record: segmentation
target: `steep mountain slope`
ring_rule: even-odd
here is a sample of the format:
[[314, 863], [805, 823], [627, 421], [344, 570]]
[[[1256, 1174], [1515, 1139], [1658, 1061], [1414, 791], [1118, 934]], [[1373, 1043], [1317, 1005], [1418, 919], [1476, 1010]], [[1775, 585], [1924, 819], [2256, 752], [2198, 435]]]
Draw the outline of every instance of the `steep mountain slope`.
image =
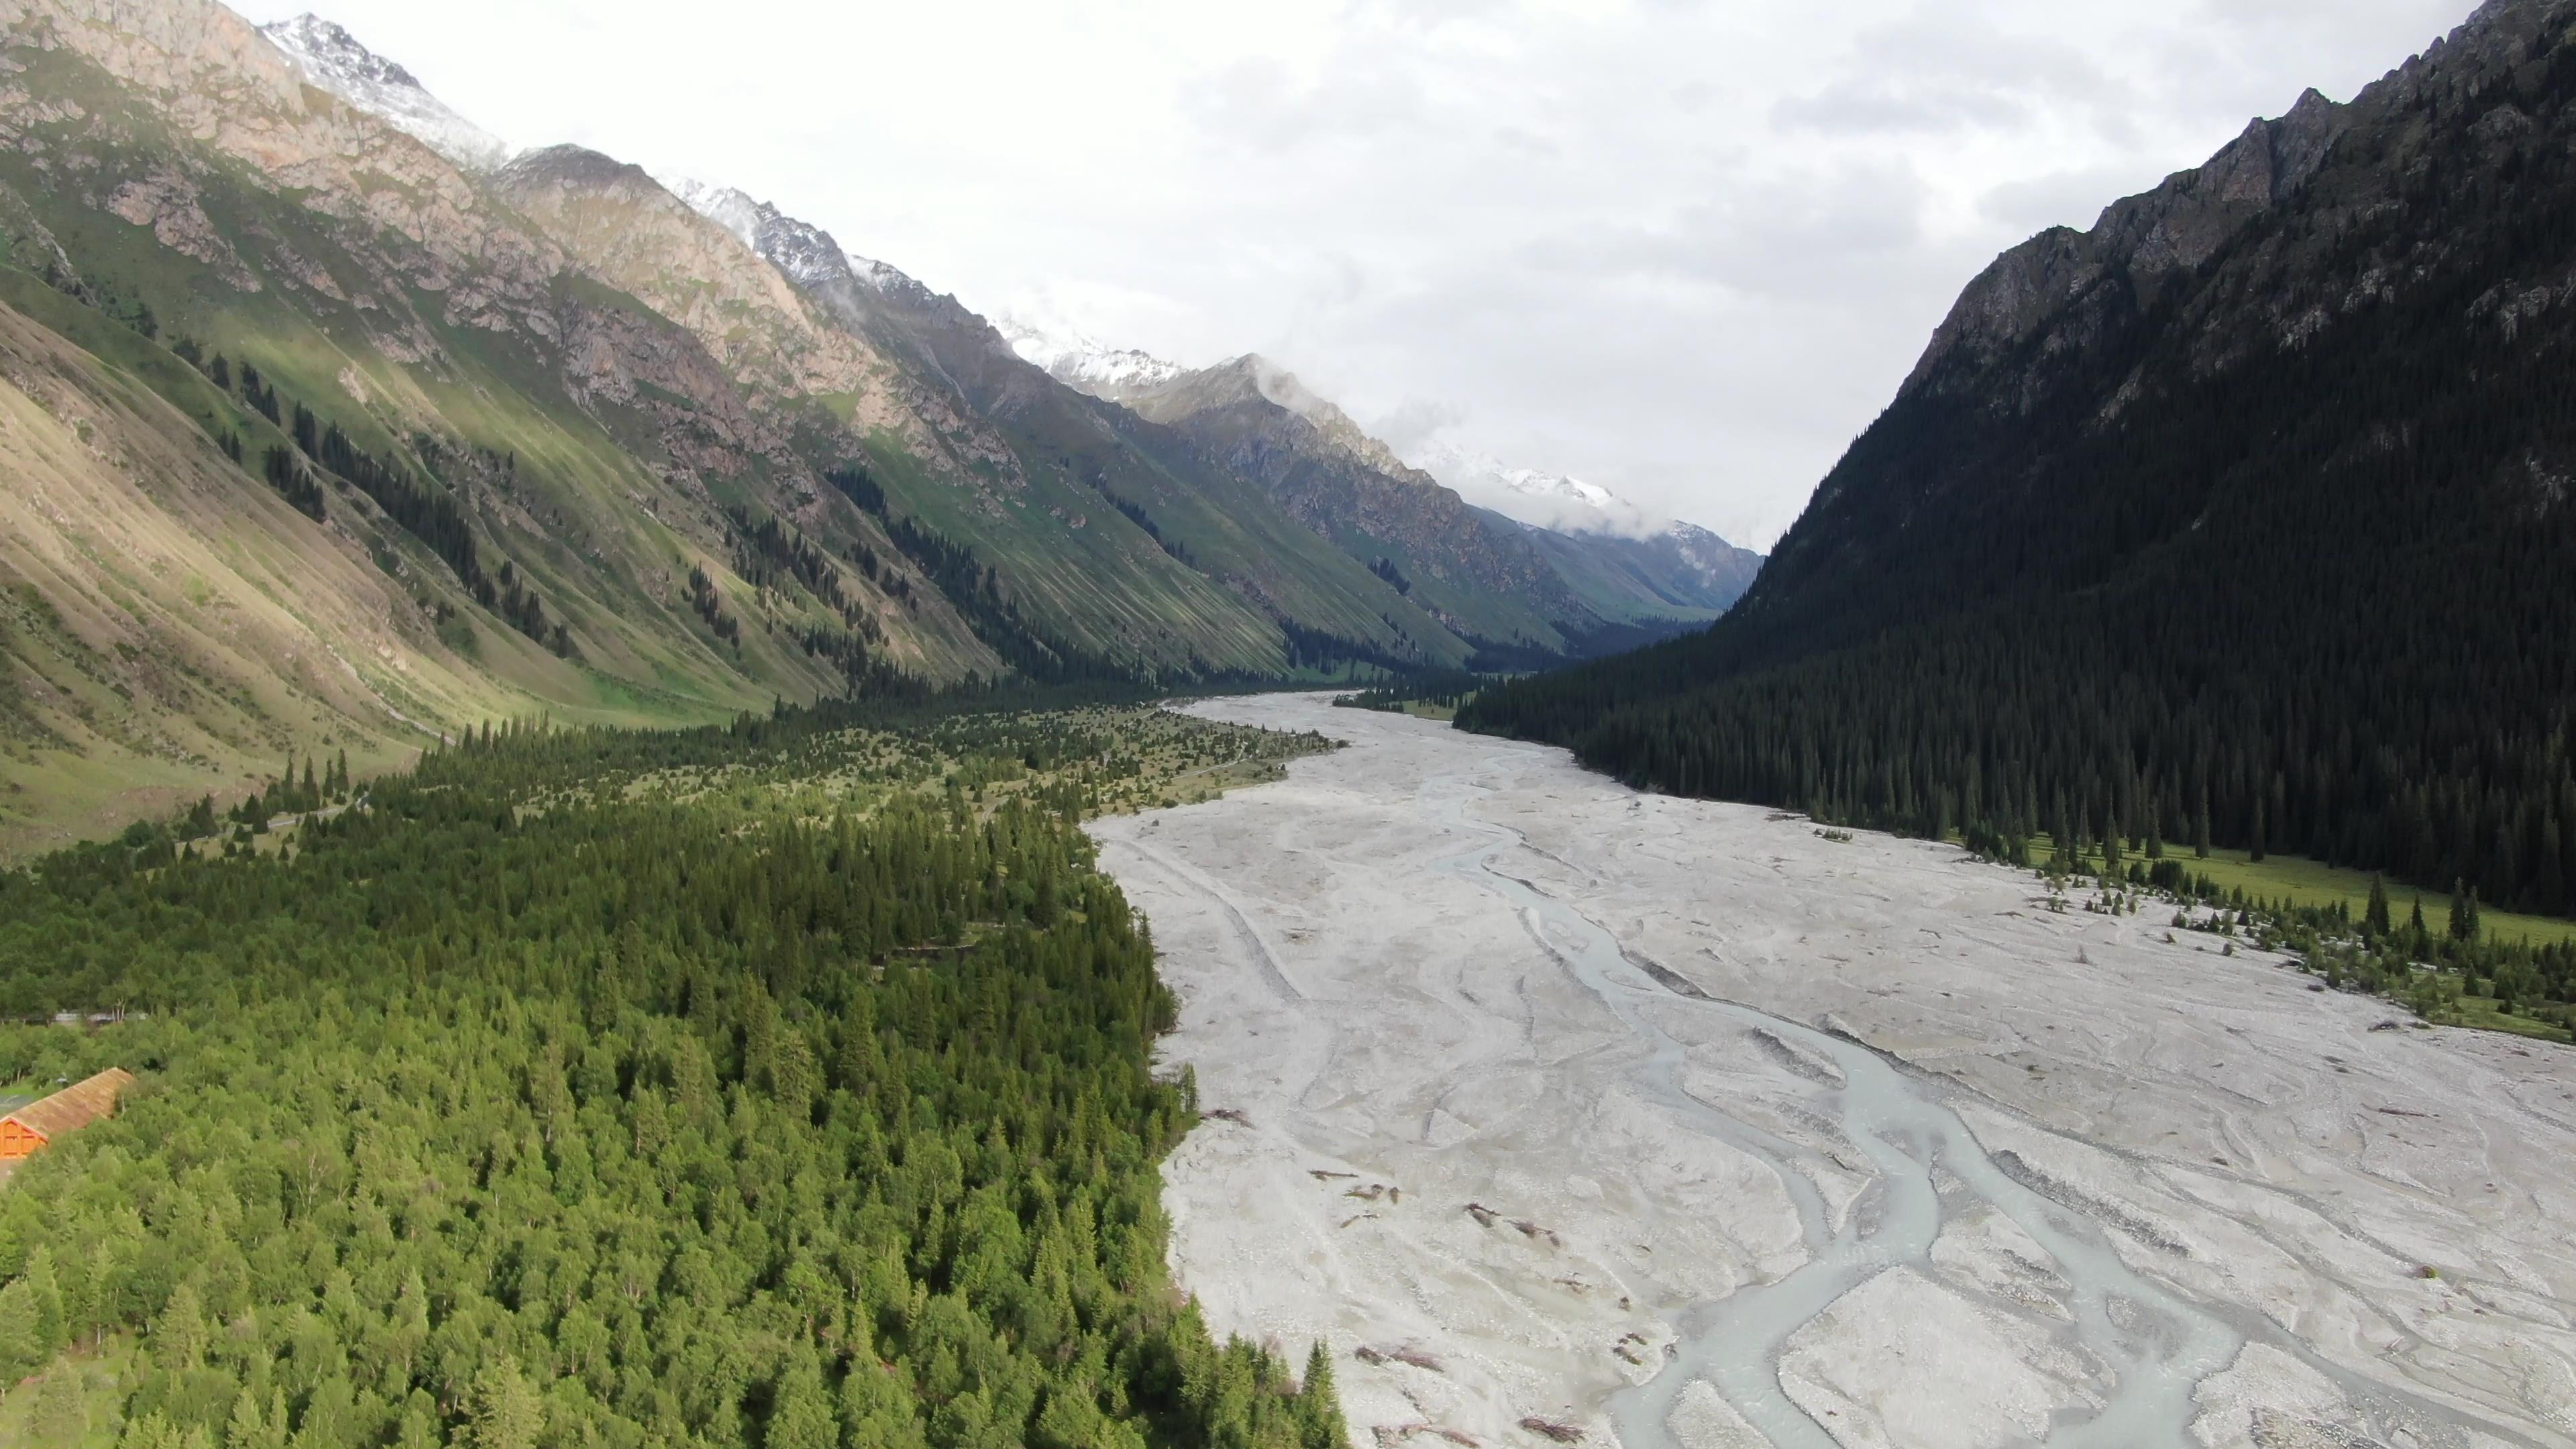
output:
[[1697, 525], [1676, 522], [1637, 538], [1610, 533], [1560, 531], [1510, 519], [1595, 614], [1631, 621], [1713, 619], [1740, 598], [1759, 570], [1763, 556], [1736, 547]]
[[1639, 537], [1657, 531], [1668, 522], [1604, 487], [1570, 476], [1506, 464], [1502, 460], [1436, 437], [1409, 452], [1407, 462], [1455, 490], [1471, 503], [1532, 525], [1575, 534], [1610, 533]]
[[443, 104], [400, 65], [371, 53], [340, 26], [309, 13], [260, 27], [260, 32], [296, 61], [307, 81], [362, 110], [380, 116], [461, 166], [486, 171], [498, 168], [512, 154], [509, 145]]
[[[14, 622], [0, 645], [0, 704], [11, 720], [0, 851], [64, 822], [92, 830], [195, 789], [243, 795], [290, 754], [348, 747], [364, 769], [496, 712], [678, 721], [842, 691], [1003, 676], [1181, 681], [1552, 657], [1701, 614], [1647, 569], [1547, 561], [1518, 528], [1474, 513], [1275, 369], [1234, 389], [1129, 366], [1127, 383], [1164, 382], [1142, 414], [1065, 385], [971, 311], [769, 206], [564, 145], [513, 154], [339, 27], [310, 15], [262, 30], [208, 0], [4, 0], [0, 12], [0, 301], [16, 331], [11, 353], [79, 385], [17, 380], [0, 400], [79, 420], [95, 466], [0, 457], [24, 499], [54, 494], [0, 558]], [[201, 468], [134, 491], [128, 468], [174, 449], [211, 450]], [[258, 537], [201, 557], [215, 523]], [[157, 558], [152, 588], [124, 575], [139, 557]]]
[[[1196, 455], [1184, 439], [1074, 390], [1023, 357], [984, 319], [885, 264], [848, 256], [828, 233], [733, 191], [681, 182], [675, 191], [770, 260], [822, 315], [895, 362], [923, 412], [979, 420], [990, 432], [987, 456], [1007, 463], [1006, 489], [915, 489], [905, 496], [938, 526], [975, 533], [1039, 608], [1077, 630], [1085, 619], [1113, 621], [1101, 634], [1076, 634], [1087, 647], [1152, 655], [1174, 637], [1157, 620], [1178, 613], [1236, 633], [1235, 653], [1200, 649], [1198, 664], [1257, 671], [1285, 642], [1296, 661], [1319, 666], [1350, 657], [1402, 664], [1456, 664], [1469, 647], [1359, 564], [1325, 545], [1235, 474]], [[899, 459], [888, 459], [890, 482], [906, 475]]]
[[2006, 833], [2210, 839], [2385, 868], [2440, 888], [2461, 877], [2494, 901], [2554, 912], [2576, 902], [2576, 784], [2565, 740], [2576, 705], [2575, 515], [2565, 504], [2576, 456], [2576, 63], [2565, 3], [2494, 0], [2445, 41], [2339, 107], [2311, 93], [2280, 121], [2259, 121], [2205, 165], [2107, 209], [2091, 232], [2051, 231], [2008, 253], [1971, 284], [1893, 403], [1837, 464], [1740, 605], [1704, 636], [1485, 696], [1468, 722], [1576, 742], [1588, 758], [1640, 780], [1926, 830], [1967, 823]]
[[[393, 759], [424, 735], [506, 710], [607, 718], [692, 718], [839, 689], [873, 657], [936, 678], [1001, 664], [936, 591], [889, 567], [883, 586], [829, 559], [794, 573], [740, 530], [728, 507], [769, 518], [808, 491], [789, 424], [748, 405], [742, 385], [684, 329], [594, 277], [435, 150], [306, 82], [294, 63], [228, 10], [194, 2], [116, 11], [38, 2], [0, 14], [9, 72], [0, 87], [1, 284], [15, 313], [53, 336], [22, 335], [19, 350], [111, 390], [114, 421], [82, 419], [98, 458], [136, 460], [179, 445], [154, 431], [183, 416], [223, 463], [192, 487], [112, 492], [126, 465], [42, 470], [30, 454], [5, 456], [16, 498], [47, 477], [63, 501], [24, 517], [6, 583], [18, 618], [6, 644], [12, 710], [28, 727], [11, 740], [6, 846], [58, 822], [87, 828], [152, 803], [128, 788], [243, 790], [292, 751], [347, 745], [362, 764]], [[208, 652], [194, 635], [244, 628], [223, 606], [259, 595], [296, 614], [312, 642]], [[266, 677], [282, 648], [333, 655], [354, 680], [284, 709]], [[153, 538], [187, 610], [115, 582], [135, 538]], [[176, 541], [274, 518], [281, 497], [303, 521], [220, 550], [200, 569]], [[119, 700], [112, 731], [73, 676]], [[70, 396], [28, 377], [10, 381], [15, 400]], [[197, 680], [198, 695], [148, 687], [148, 678]], [[848, 528], [896, 556], [869, 519]], [[322, 560], [325, 552], [366, 561], [354, 575]]]
[[[1139, 350], [1110, 347], [1074, 330], [1005, 317], [997, 328], [1016, 353], [1072, 388], [1167, 422], [1223, 450], [1229, 463], [1289, 492], [1280, 499], [1317, 531], [1411, 587], [1408, 558], [1425, 558], [1437, 586], [1423, 596], [1458, 630], [1491, 638], [1499, 626], [1529, 640], [1537, 617], [1557, 623], [1556, 640], [1582, 651], [1638, 642], [1630, 624], [1654, 633], [1710, 620], [1742, 593], [1761, 560], [1694, 526], [1657, 519], [1599, 487], [1447, 448], [1411, 465], [1332, 404], [1257, 355], [1205, 370], [1189, 370]], [[1534, 550], [1558, 587], [1532, 583], [1524, 552]], [[1497, 584], [1496, 556], [1523, 565], [1499, 578], [1500, 602], [1479, 592]], [[1442, 485], [1470, 506], [1462, 513], [1426, 484]], [[1247, 420], [1262, 440], [1243, 448]], [[1300, 469], [1299, 460], [1326, 460], [1320, 469]]]
[[1488, 527], [1453, 491], [1411, 468], [1337, 408], [1258, 355], [1187, 373], [1126, 402], [1140, 417], [1178, 429], [1215, 462], [1260, 484], [1286, 511], [1350, 555], [1395, 578], [1411, 597], [1455, 633], [1504, 650], [1583, 653], [1589, 638], [1609, 622], [1588, 608], [1516, 529]]
[[1043, 328], [1010, 314], [995, 319], [995, 327], [1018, 355], [1079, 391], [1114, 402], [1129, 402], [1174, 380], [1188, 369], [1137, 349], [1112, 347], [1079, 332]]
[[[349, 747], [361, 768], [397, 759], [417, 741], [500, 712], [647, 720], [700, 718], [909, 677], [1273, 677], [1352, 663], [1458, 665], [1475, 646], [1183, 437], [1055, 383], [968, 311], [770, 208], [707, 187], [676, 194], [639, 169], [573, 146], [510, 158], [393, 63], [311, 16], [263, 32], [205, 0], [132, 11], [109, 0], [25, 0], [1, 9], [0, 296], [29, 327], [22, 354], [79, 363], [118, 399], [108, 456], [145, 457], [181, 417], [219, 461], [192, 488], [120, 493], [110, 472], [0, 463], [78, 498], [29, 516], [1, 583], [15, 600], [0, 685], [13, 724], [0, 850], [61, 824], [94, 830], [192, 789], [244, 794], [291, 753]], [[307, 590], [250, 644], [218, 649], [199, 636], [234, 629], [114, 577], [138, 537], [157, 538], [188, 609]], [[208, 572], [176, 545], [213, 521], [277, 521], [284, 533]], [[326, 688], [274, 663], [286, 649], [341, 660], [350, 685]], [[204, 699], [139, 681], [202, 677]]]
[[1522, 523], [1533, 542], [1595, 611], [1635, 619], [1657, 616], [1712, 618], [1740, 597], [1762, 565], [1762, 555], [1735, 546], [1698, 525], [1662, 517], [1601, 486], [1561, 474], [1509, 466], [1492, 457], [1436, 439], [1415, 452], [1412, 461], [1475, 505]]

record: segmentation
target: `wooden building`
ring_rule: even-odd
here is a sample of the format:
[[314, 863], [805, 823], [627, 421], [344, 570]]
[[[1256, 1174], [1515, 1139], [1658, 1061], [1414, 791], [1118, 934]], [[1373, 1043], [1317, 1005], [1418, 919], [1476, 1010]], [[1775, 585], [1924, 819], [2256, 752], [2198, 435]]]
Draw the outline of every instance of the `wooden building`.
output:
[[119, 1094], [135, 1080], [123, 1069], [111, 1068], [0, 1118], [0, 1162], [23, 1158], [78, 1129], [113, 1113]]

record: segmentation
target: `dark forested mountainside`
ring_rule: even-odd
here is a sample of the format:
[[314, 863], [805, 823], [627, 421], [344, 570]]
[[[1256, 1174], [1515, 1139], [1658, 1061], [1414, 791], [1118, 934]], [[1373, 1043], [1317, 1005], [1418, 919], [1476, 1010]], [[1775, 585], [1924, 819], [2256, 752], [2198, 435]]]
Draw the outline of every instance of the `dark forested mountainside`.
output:
[[153, 827], [0, 874], [0, 1011], [148, 1007], [100, 1031], [0, 1025], [0, 1090], [116, 1062], [139, 1074], [120, 1112], [25, 1162], [0, 1196], [0, 1382], [35, 1374], [34, 1413], [153, 1449], [524, 1449], [578, 1445], [715, 1449], [1115, 1449], [1156, 1444], [1336, 1449], [1346, 1441], [1326, 1365], [1310, 1362], [1302, 1389], [1260, 1348], [1215, 1344], [1167, 1280], [1155, 1163], [1193, 1119], [1192, 1086], [1149, 1075], [1149, 1044], [1173, 1019], [1141, 920], [1093, 865], [1077, 816], [1152, 765], [1281, 759], [1321, 740], [1092, 714], [956, 721], [902, 735], [817, 729], [803, 716], [680, 735], [488, 731], [368, 790], [364, 805], [276, 836], [183, 844]]
[[2445, 42], [2339, 108], [2314, 97], [2151, 194], [2115, 205], [2092, 234], [2049, 233], [2005, 256], [1971, 288], [1900, 395], [1837, 464], [1739, 607], [1704, 635], [1484, 693], [1461, 723], [1570, 743], [1585, 760], [1642, 785], [1816, 810], [1823, 817], [1927, 832], [1976, 824], [2001, 833], [2213, 841], [2384, 869], [2435, 889], [2463, 880], [2490, 902], [2550, 913], [2576, 906], [2576, 590], [2576, 308], [2576, 50], [2566, 4], [2496, 0]]

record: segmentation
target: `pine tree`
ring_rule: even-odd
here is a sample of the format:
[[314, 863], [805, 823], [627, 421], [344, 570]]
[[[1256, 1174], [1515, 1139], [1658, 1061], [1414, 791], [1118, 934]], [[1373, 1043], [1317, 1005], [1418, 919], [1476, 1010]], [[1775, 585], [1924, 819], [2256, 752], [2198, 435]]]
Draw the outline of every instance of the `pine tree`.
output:
[[2374, 872], [2369, 892], [2364, 917], [2364, 928], [2373, 939], [2385, 937], [2391, 930], [2390, 907], [2383, 877]]
[[796, 1354], [775, 1387], [762, 1449], [835, 1449], [838, 1433], [833, 1407], [811, 1352]]
[[45, 1361], [53, 1348], [39, 1336], [39, 1315], [32, 1287], [22, 1278], [0, 1287], [0, 1380], [14, 1384]]
[[475, 1379], [468, 1442], [472, 1449], [535, 1449], [544, 1420], [544, 1404], [522, 1374], [515, 1358], [507, 1355], [486, 1366]]
[[2464, 881], [2456, 879], [2449, 910], [2448, 933], [2452, 940], [2467, 941], [2474, 938], [2476, 926], [2473, 899], [2468, 892]]
[[1333, 1379], [1330, 1357], [1324, 1341], [1319, 1339], [1312, 1343], [1303, 1381], [1298, 1391], [1296, 1413], [1303, 1449], [1342, 1449], [1348, 1439]]

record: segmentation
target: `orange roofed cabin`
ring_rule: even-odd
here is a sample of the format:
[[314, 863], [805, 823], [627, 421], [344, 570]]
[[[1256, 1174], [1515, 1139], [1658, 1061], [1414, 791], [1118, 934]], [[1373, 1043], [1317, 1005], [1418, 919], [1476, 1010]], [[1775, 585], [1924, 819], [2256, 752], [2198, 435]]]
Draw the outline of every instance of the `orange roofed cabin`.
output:
[[0, 1162], [24, 1158], [63, 1136], [112, 1113], [119, 1095], [135, 1078], [123, 1069], [111, 1068], [0, 1118]]

